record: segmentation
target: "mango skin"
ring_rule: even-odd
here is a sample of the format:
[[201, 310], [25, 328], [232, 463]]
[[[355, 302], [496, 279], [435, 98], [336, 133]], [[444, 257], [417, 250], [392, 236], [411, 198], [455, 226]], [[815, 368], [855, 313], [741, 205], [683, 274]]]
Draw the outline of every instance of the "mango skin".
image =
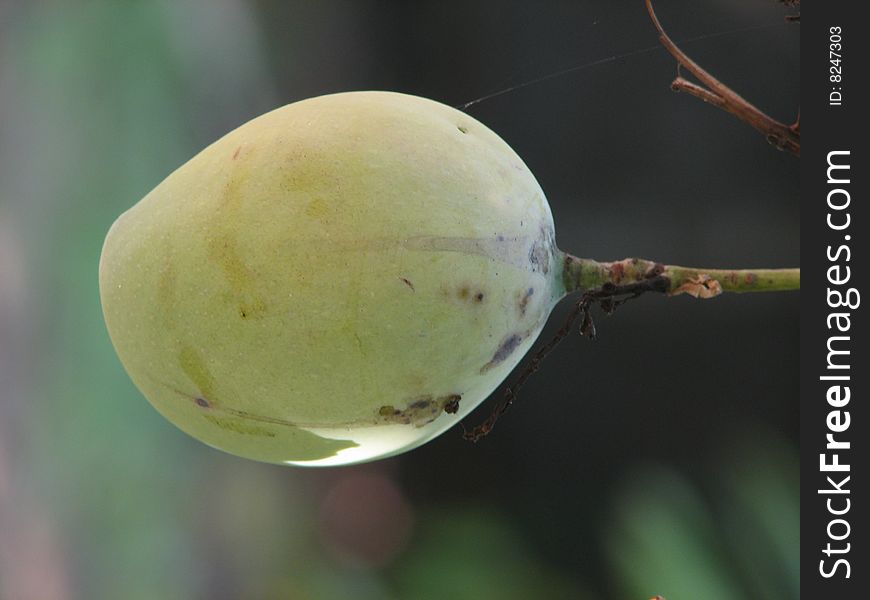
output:
[[564, 295], [560, 254], [554, 244], [554, 224], [544, 193], [525, 164], [501, 138], [466, 114], [428, 99], [388, 92], [350, 92], [303, 100], [262, 115], [224, 136], [179, 168], [113, 224], [105, 241], [98, 274], [105, 321], [117, 353], [135, 384], [162, 415], [193, 437], [227, 452], [260, 461], [306, 465], [350, 464], [389, 456], [416, 447], [454, 425], [498, 387], [538, 336], [554, 304]]

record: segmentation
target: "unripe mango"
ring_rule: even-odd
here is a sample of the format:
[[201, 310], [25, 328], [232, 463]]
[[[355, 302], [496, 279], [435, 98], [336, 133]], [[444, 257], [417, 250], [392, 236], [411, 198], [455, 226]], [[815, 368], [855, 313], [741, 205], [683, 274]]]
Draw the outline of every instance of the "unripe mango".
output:
[[459, 421], [498, 387], [538, 336], [554, 304], [564, 295], [560, 252], [555, 248], [552, 216], [542, 190], [525, 164], [503, 140], [469, 115], [428, 99], [388, 92], [353, 92], [308, 99], [276, 109], [232, 131], [180, 167], [114, 223], [105, 241], [100, 264], [100, 288], [105, 319], [116, 351], [133, 381], [160, 413], [191, 436], [227, 452], [262, 461], [307, 465], [349, 464], [393, 455], [424, 443]]

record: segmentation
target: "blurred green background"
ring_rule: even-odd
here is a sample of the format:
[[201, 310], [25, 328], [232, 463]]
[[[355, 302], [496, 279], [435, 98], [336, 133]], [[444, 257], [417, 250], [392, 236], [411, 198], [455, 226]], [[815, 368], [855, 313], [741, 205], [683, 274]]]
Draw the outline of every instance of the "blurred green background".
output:
[[[669, 600], [798, 598], [798, 294], [726, 297], [702, 303], [686, 298], [644, 298], [599, 323], [599, 342], [572, 337], [551, 357], [489, 439], [472, 446], [456, 430], [405, 456], [360, 467], [308, 471], [247, 462], [205, 447], [165, 423], [131, 384], [115, 355], [102, 322], [96, 276], [102, 240], [113, 219], [206, 144], [261, 112], [298, 99], [347, 89], [394, 89], [457, 104], [558, 71], [623, 53], [645, 51], [528, 86], [475, 105], [468, 111], [505, 137], [536, 173], [552, 204], [561, 248], [603, 260], [635, 256], [694, 266], [789, 267], [799, 263], [798, 161], [771, 148], [754, 131], [694, 99], [668, 91], [674, 62], [659, 49], [641, 1], [452, 1], [0, 0], [0, 599], [415, 599], [644, 598], [663, 593]], [[783, 8], [771, 0], [657, 1], [661, 19], [676, 40], [702, 37], [684, 48], [714, 73], [783, 122], [793, 120], [798, 104], [798, 26], [783, 23]], [[556, 331], [566, 312], [561, 306], [541, 339]]]

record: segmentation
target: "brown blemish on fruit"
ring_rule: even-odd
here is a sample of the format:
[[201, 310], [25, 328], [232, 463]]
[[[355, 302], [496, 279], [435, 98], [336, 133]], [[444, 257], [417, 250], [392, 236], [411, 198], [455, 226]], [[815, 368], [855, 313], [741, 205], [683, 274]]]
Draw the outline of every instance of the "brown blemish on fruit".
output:
[[182, 346], [179, 356], [179, 364], [182, 370], [197, 388], [200, 393], [199, 398], [216, 398], [214, 378], [198, 350], [192, 346], [187, 344]]
[[528, 305], [535, 291], [533, 287], [529, 287], [525, 292], [521, 294], [518, 304], [519, 311], [521, 316], [525, 316]]
[[249, 286], [254, 281], [254, 273], [243, 261], [239, 252], [237, 241], [228, 235], [223, 235], [210, 239], [209, 244], [209, 252], [211, 257], [219, 263], [230, 285], [234, 291], [239, 291]]
[[461, 133], [466, 134], [468, 133], [468, 131], [467, 127], [460, 125], [458, 125], [457, 128]]
[[444, 412], [450, 414], [454, 414], [458, 412], [459, 406], [459, 402], [461, 399], [461, 395], [457, 394], [452, 394], [447, 396], [443, 408]]
[[305, 208], [305, 214], [310, 217], [320, 220], [327, 216], [329, 209], [327, 202], [321, 197], [317, 197], [307, 204]]
[[262, 296], [253, 292], [257, 284], [255, 272], [242, 259], [236, 240], [227, 234], [210, 239], [208, 246], [210, 257], [218, 263], [222, 270], [233, 294], [239, 302], [239, 314], [244, 318], [261, 316], [266, 309], [266, 303]]
[[478, 304], [483, 302], [485, 298], [485, 293], [479, 290], [473, 291], [472, 287], [468, 284], [462, 284], [457, 291], [457, 295], [460, 300], [473, 302]]
[[415, 288], [412, 282], [408, 279], [404, 277], [399, 277], [400, 280], [413, 291], [415, 291]]
[[757, 280], [757, 276], [753, 273], [747, 273], [745, 276], [744, 280], [746, 285], [750, 285], [750, 286], [755, 284]]
[[203, 408], [208, 408], [210, 407], [210, 403], [206, 399], [201, 397], [197, 397], [196, 399], [195, 397], [195, 403], [199, 406]]
[[429, 407], [432, 401], [432, 396], [425, 396], [412, 402], [408, 407], [409, 409], [416, 410], [420, 410], [425, 409]]
[[235, 160], [238, 158], [240, 152], [242, 147], [240, 145], [235, 151], [232, 156], [232, 159]]
[[263, 294], [257, 291], [257, 273], [245, 263], [238, 241], [224, 223], [234, 223], [244, 207], [245, 195], [242, 190], [249, 174], [241, 161], [231, 172], [225, 183], [224, 189], [218, 204], [211, 214], [210, 233], [206, 243], [209, 259], [218, 264], [226, 279], [230, 289], [229, 303], [235, 312], [237, 305], [245, 314], [244, 318], [261, 316], [266, 309], [266, 304]]
[[513, 353], [523, 340], [525, 336], [517, 334], [510, 334], [500, 343], [491, 360], [481, 368], [480, 373], [485, 373], [499, 364], [509, 357]]
[[240, 309], [239, 312], [241, 317], [246, 319], [250, 317], [262, 317], [266, 309], [266, 303], [260, 298], [253, 298], [251, 303], [247, 303], [240, 305]]
[[405, 409], [398, 409], [391, 405], [381, 406], [378, 411], [376, 421], [380, 424], [406, 424], [421, 427], [435, 420], [442, 412], [455, 413], [458, 409], [461, 395], [455, 393], [437, 397], [430, 394], [417, 397], [410, 402]]

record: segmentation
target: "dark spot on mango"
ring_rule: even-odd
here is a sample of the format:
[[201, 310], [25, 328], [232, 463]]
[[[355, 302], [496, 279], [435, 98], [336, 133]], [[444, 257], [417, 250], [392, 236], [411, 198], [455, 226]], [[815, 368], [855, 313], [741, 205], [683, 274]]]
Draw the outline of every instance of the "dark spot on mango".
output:
[[208, 408], [210, 407], [210, 403], [206, 399], [201, 397], [197, 397], [196, 399], [195, 397], [195, 403], [199, 406], [203, 408]]
[[525, 292], [521, 294], [518, 304], [519, 311], [521, 316], [525, 316], [528, 305], [535, 291], [533, 287], [529, 287]]
[[236, 160], [238, 157], [241, 150], [241, 146], [239, 146], [235, 151], [232, 156], [233, 160]]
[[464, 284], [458, 289], [457, 294], [458, 298], [464, 301], [470, 301], [476, 303], [482, 303], [485, 297], [485, 292], [478, 290], [474, 292], [469, 284]]
[[412, 402], [407, 408], [417, 410], [428, 408], [432, 401], [432, 396], [424, 396]]
[[467, 127], [460, 125], [456, 127], [461, 133], [466, 134], [468, 133], [468, 131]]
[[510, 334], [502, 341], [496, 350], [491, 360], [481, 368], [480, 372], [484, 373], [501, 363], [511, 355], [521, 343], [524, 337], [518, 334]]
[[421, 427], [435, 420], [442, 412], [453, 413], [458, 412], [459, 402], [462, 396], [454, 393], [436, 397], [430, 394], [418, 397], [411, 401], [405, 409], [397, 409], [391, 405], [381, 406], [377, 414], [376, 423], [407, 424]]
[[458, 394], [452, 394], [444, 397], [443, 408], [444, 412], [450, 414], [454, 414], [458, 411], [459, 407], [459, 402], [462, 396]]

